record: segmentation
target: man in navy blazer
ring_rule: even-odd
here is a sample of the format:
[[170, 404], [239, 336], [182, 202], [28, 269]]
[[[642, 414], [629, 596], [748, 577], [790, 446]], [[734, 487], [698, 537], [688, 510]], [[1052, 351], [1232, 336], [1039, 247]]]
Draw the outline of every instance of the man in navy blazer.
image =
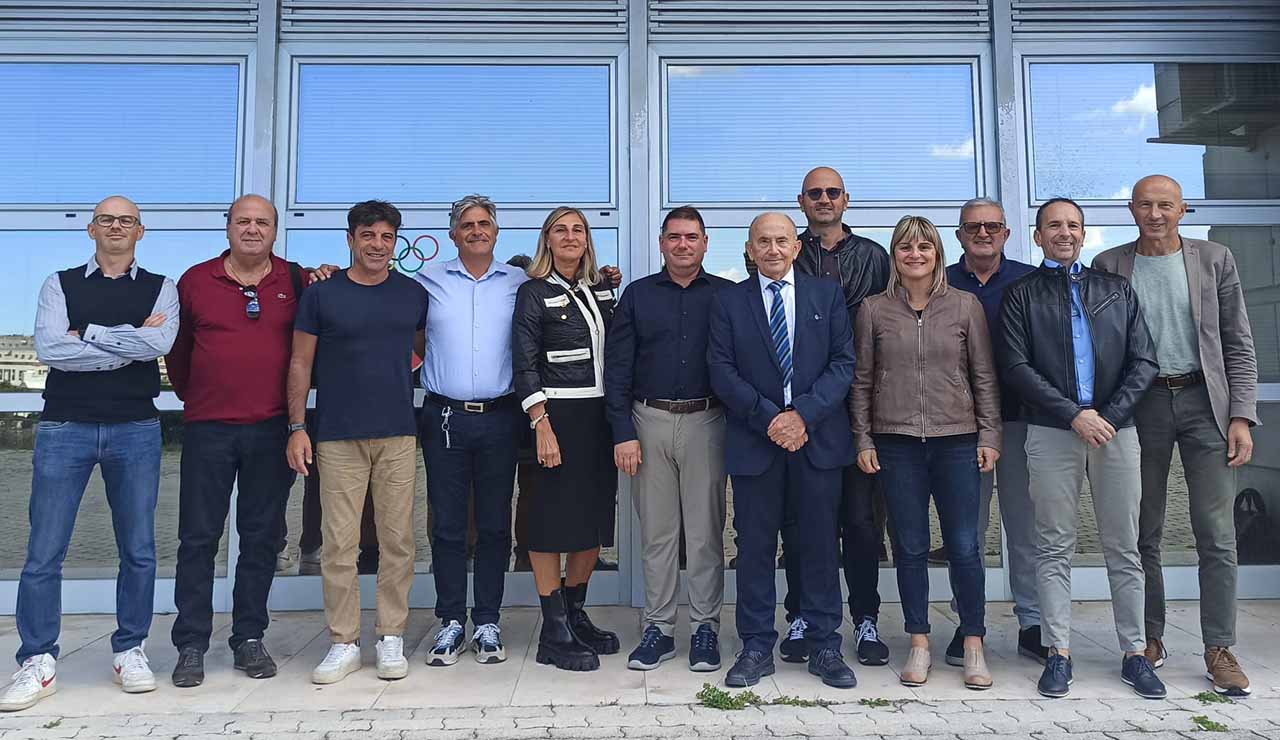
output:
[[719, 292], [711, 312], [708, 362], [713, 393], [727, 406], [726, 469], [732, 479], [738, 547], [736, 625], [744, 648], [724, 680], [728, 686], [750, 686], [774, 672], [772, 652], [779, 636], [775, 628], [775, 554], [782, 521], [794, 519], [805, 536], [795, 555], [805, 564], [800, 609], [808, 624], [809, 671], [831, 687], [852, 688], [857, 680], [841, 656], [839, 629], [842, 618], [836, 530], [843, 467], [853, 463], [855, 454], [846, 401], [855, 364], [851, 328], [839, 284], [793, 272], [792, 264], [801, 248], [794, 223], [783, 213], [764, 213], [751, 222], [747, 249], [759, 269], [758, 275]]

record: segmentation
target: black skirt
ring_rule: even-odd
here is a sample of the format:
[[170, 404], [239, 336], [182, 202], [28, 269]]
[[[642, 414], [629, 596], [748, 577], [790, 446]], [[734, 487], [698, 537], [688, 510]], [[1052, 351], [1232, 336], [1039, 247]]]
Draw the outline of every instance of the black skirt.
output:
[[534, 493], [530, 509], [528, 527], [529, 550], [536, 552], [576, 552], [613, 544], [616, 512], [617, 471], [613, 463], [612, 434], [605, 415], [604, 398], [548, 399], [546, 406], [561, 453], [562, 463], [554, 468], [537, 467], [534, 479]]

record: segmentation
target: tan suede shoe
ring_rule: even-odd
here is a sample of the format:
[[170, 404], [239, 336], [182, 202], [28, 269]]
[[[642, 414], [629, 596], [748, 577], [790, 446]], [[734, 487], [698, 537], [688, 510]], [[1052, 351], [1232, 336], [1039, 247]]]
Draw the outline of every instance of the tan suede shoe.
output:
[[1249, 681], [1231, 652], [1227, 647], [1206, 646], [1204, 655], [1206, 667], [1206, 677], [1212, 681], [1214, 691], [1219, 694], [1234, 697], [1245, 697], [1251, 693]]
[[1167, 656], [1167, 652], [1160, 638], [1148, 637], [1146, 641], [1146, 646], [1143, 653], [1154, 668], [1158, 669], [1164, 665]]
[[920, 647], [911, 647], [907, 661], [900, 674], [900, 682], [906, 686], [920, 686], [926, 684], [931, 664], [931, 657], [928, 649]]
[[993, 680], [986, 663], [982, 647], [972, 648], [965, 647], [964, 652], [963, 675], [964, 684], [967, 688], [975, 690], [985, 690], [991, 688], [993, 684]]

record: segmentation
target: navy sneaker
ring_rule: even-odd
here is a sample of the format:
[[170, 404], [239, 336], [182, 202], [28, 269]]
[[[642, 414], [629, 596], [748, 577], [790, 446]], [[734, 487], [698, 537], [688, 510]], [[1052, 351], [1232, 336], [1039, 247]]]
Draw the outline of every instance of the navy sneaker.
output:
[[691, 638], [689, 657], [690, 670], [696, 672], [708, 672], [717, 671], [720, 667], [721, 661], [717, 634], [707, 623], [699, 626]]
[[786, 636], [781, 643], [779, 650], [783, 661], [793, 663], [802, 663], [807, 661], [809, 657], [808, 645], [805, 639], [805, 632], [807, 624], [803, 617], [798, 617], [790, 622]]
[[858, 662], [863, 665], [878, 666], [887, 664], [889, 660], [889, 648], [878, 636], [877, 621], [871, 617], [863, 617], [855, 631], [856, 652]]
[[1072, 664], [1070, 658], [1055, 651], [1050, 654], [1037, 686], [1037, 690], [1041, 695], [1051, 698], [1061, 698], [1067, 696], [1069, 688], [1073, 681], [1072, 670]]
[[628, 668], [634, 670], [641, 670], [645, 671], [657, 668], [662, 662], [672, 658], [677, 654], [673, 637], [664, 635], [656, 625], [651, 624], [646, 627], [639, 645], [630, 654], [628, 660]]
[[427, 665], [439, 667], [455, 665], [460, 654], [466, 650], [465, 628], [458, 620], [453, 619], [442, 624], [436, 633], [426, 661]]
[[1122, 665], [1122, 680], [1133, 688], [1135, 694], [1145, 699], [1162, 699], [1167, 697], [1167, 689], [1156, 674], [1151, 662], [1142, 653], [1124, 658]]

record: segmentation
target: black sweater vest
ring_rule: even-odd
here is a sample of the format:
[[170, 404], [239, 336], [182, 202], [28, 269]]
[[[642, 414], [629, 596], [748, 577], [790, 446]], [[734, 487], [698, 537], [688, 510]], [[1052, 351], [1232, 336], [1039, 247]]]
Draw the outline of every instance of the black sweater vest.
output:
[[[158, 360], [132, 362], [116, 370], [91, 372], [66, 372], [50, 368], [44, 393], [45, 404], [41, 419], [45, 421], [63, 421], [115, 423], [153, 418], [158, 414], [152, 400], [159, 394], [160, 384]], [[70, 327], [82, 331], [90, 324], [109, 327], [123, 325], [139, 327], [153, 311], [164, 281], [163, 277], [138, 268], [135, 277], [106, 278], [100, 270], [85, 278], [86, 265], [58, 272], [65, 298]]]

